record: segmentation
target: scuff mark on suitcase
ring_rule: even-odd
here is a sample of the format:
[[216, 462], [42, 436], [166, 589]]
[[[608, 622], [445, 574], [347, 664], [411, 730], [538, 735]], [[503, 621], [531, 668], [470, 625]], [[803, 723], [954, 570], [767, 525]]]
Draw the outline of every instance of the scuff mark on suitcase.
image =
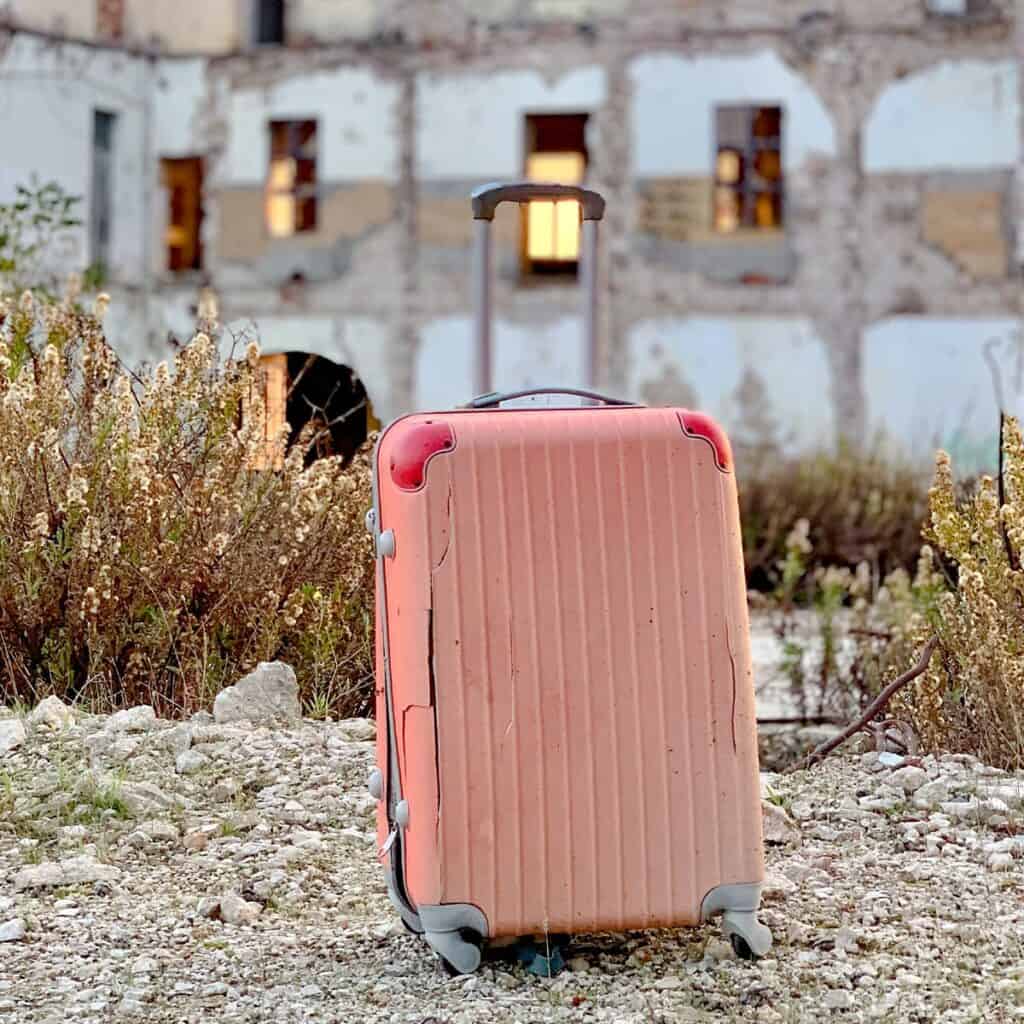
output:
[[[429, 686], [429, 699], [433, 717], [434, 753], [437, 800], [435, 818], [435, 828], [439, 835], [441, 806], [440, 752], [439, 745], [439, 728], [437, 700], [435, 643], [433, 575], [431, 575], [430, 586], [430, 606], [428, 610], [427, 635]], [[439, 836], [435, 835], [435, 842]]]
[[736, 671], [736, 662], [733, 648], [731, 632], [728, 620], [726, 620], [726, 632], [732, 682], [732, 695], [731, 718], [732, 741], [734, 753], [738, 750], [736, 731], [737, 676]]
[[445, 546], [438, 561], [434, 566], [432, 572], [436, 573], [443, 567], [451, 547], [452, 533], [452, 524], [453, 522], [451, 513], [453, 494], [453, 487], [451, 478], [449, 476], [446, 506], [446, 519]]

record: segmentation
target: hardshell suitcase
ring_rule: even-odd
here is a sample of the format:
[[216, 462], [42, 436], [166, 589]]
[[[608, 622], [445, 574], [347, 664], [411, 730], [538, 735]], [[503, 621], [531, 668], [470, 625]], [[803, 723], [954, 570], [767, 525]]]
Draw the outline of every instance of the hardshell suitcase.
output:
[[[420, 933], [457, 972], [475, 970], [484, 940], [510, 936], [627, 930], [695, 924], [722, 910], [725, 930], [742, 955], [764, 955], [772, 936], [757, 920], [763, 865], [755, 709], [737, 496], [728, 440], [709, 417], [683, 409], [643, 408], [572, 390], [592, 405], [502, 408], [511, 396], [487, 395], [464, 408], [402, 417], [382, 433], [374, 461], [374, 506], [367, 518], [377, 549], [377, 766], [369, 785], [379, 801], [379, 838], [391, 899], [409, 929]], [[489, 277], [486, 228], [498, 202], [572, 193], [581, 201], [585, 231], [587, 326], [593, 324], [596, 233], [604, 202], [585, 190], [520, 185], [487, 187], [474, 193], [474, 215], [482, 225], [478, 274]], [[488, 346], [488, 282], [480, 280], [477, 303], [481, 350]]]

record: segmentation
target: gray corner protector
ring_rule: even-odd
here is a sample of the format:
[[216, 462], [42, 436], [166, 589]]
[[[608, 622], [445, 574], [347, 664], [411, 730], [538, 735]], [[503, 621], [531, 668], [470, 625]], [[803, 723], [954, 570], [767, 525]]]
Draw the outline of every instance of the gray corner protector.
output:
[[393, 881], [392, 874], [389, 870], [387, 876], [387, 891], [391, 903], [407, 926], [416, 934], [422, 934], [424, 929], [420, 919], [403, 901], [398, 894]]
[[419, 918], [424, 930], [429, 933], [454, 932], [464, 928], [471, 929], [484, 939], [489, 935], [487, 919], [481, 910], [472, 904], [445, 904], [432, 906], [420, 906], [418, 910]]
[[744, 913], [757, 911], [760, 905], [760, 898], [762, 883], [738, 883], [734, 884], [723, 884], [711, 889], [704, 897], [701, 907], [701, 922], [707, 921], [714, 913], [729, 911]]

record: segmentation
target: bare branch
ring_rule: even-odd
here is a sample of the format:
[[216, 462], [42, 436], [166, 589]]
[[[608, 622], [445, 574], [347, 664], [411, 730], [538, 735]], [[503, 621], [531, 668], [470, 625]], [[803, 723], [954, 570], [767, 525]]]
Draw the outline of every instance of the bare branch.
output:
[[812, 766], [823, 759], [830, 753], [863, 728], [883, 711], [897, 691], [924, 673], [927, 669], [938, 643], [938, 636], [932, 636], [924, 647], [919, 660], [915, 666], [892, 681], [871, 703], [859, 719], [850, 725], [839, 734], [820, 745], [808, 755], [790, 767], [786, 772], [791, 772]]

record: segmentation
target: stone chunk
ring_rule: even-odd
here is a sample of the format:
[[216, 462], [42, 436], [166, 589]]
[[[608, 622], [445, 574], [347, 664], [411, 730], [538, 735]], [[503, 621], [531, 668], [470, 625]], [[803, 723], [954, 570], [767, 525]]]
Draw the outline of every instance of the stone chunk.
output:
[[782, 807], [762, 800], [762, 806], [764, 837], [764, 843], [771, 845], [786, 844], [795, 841], [799, 841], [801, 837], [800, 829]]
[[928, 774], [924, 769], [911, 765], [907, 765], [893, 772], [888, 781], [891, 786], [901, 789], [907, 793], [913, 793], [920, 789], [928, 780]]
[[217, 723], [225, 723], [246, 721], [258, 726], [290, 727], [301, 724], [301, 711], [295, 674], [291, 666], [279, 661], [260, 663], [255, 670], [235, 684], [221, 691], [214, 701], [214, 717]]
[[32, 888], [40, 888], [81, 884], [101, 881], [112, 882], [119, 880], [122, 872], [115, 866], [100, 863], [86, 853], [59, 862], [49, 861], [23, 867], [15, 876], [14, 887], [16, 891]]
[[158, 723], [152, 706], [142, 705], [118, 711], [111, 715], [106, 724], [106, 729], [112, 732], [145, 732], [154, 729]]
[[27, 736], [24, 726], [20, 720], [16, 718], [0, 720], [0, 756], [21, 745]]
[[259, 904], [247, 901], [235, 893], [227, 893], [220, 897], [219, 903], [221, 920], [229, 924], [251, 924], [255, 922], [262, 909]]
[[28, 715], [28, 720], [32, 725], [46, 727], [58, 732], [74, 723], [74, 711], [54, 694], [40, 702], [34, 710]]
[[356, 718], [339, 722], [335, 730], [339, 737], [350, 742], [368, 742], [376, 739], [376, 725], [372, 720]]

